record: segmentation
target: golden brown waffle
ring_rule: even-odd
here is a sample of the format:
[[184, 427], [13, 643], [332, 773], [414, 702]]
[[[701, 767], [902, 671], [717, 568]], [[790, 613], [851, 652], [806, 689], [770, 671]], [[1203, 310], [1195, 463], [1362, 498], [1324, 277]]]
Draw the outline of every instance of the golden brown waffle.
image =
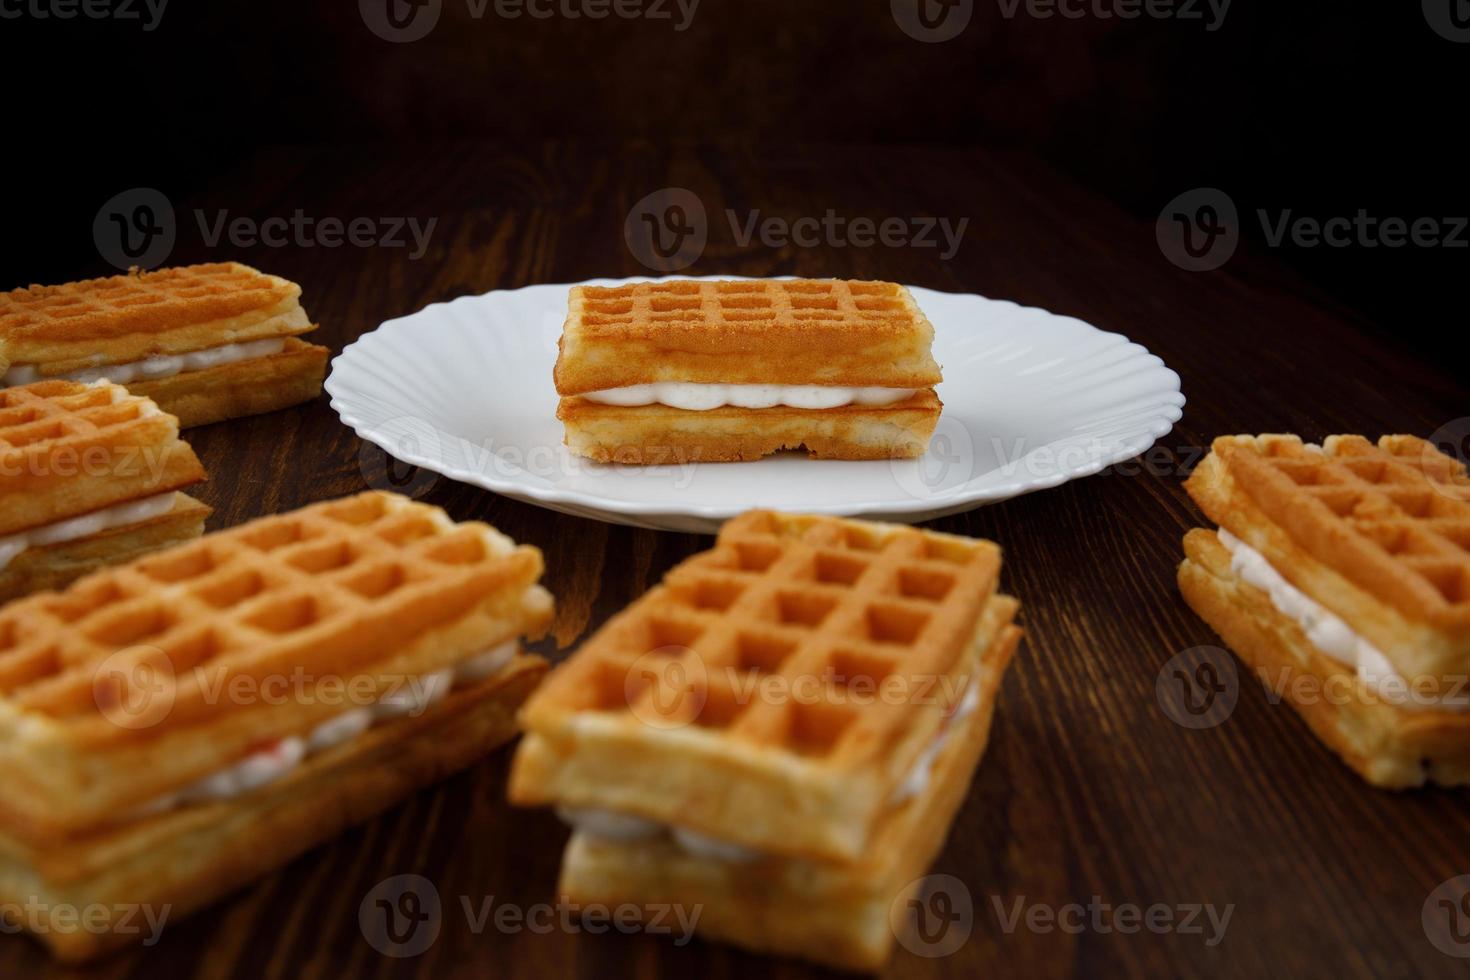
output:
[[[234, 799], [188, 807], [129, 822], [113, 830], [39, 849], [0, 828], [0, 908], [28, 910], [21, 924], [41, 923], [37, 936], [63, 962], [79, 962], [156, 938], [145, 918], [167, 915], [166, 930], [176, 930], [181, 919], [358, 823], [368, 820], [418, 790], [474, 763], [515, 735], [515, 711], [546, 670], [543, 659], [521, 656], [501, 673], [450, 695], [430, 711], [377, 726], [334, 748], [307, 758], [298, 769], [263, 788]], [[65, 914], [74, 909], [93, 910], [84, 928]]]
[[[523, 634], [540, 635], [550, 623], [552, 599], [535, 583], [543, 567], [539, 550], [516, 544], [483, 523], [454, 524], [441, 510], [389, 494], [369, 493], [259, 520], [82, 580], [65, 592], [31, 597], [0, 610], [0, 762], [9, 776], [0, 818], [23, 835], [43, 836], [91, 827], [236, 762], [255, 746], [305, 732], [343, 710], [325, 691], [350, 683], [358, 693], [387, 694], [405, 679], [438, 672]], [[305, 674], [308, 693], [277, 704], [266, 698], [235, 698], [219, 692], [268, 689], [268, 681]]]
[[978, 641], [982, 650], [1007, 628], [1017, 605], [996, 593], [1001, 551], [992, 543], [902, 527], [823, 517], [752, 512], [726, 523], [713, 549], [687, 561], [590, 639], [529, 702], [522, 716], [527, 733], [512, 773], [511, 799], [524, 804], [555, 803], [627, 813], [776, 854], [844, 859], [860, 855], [877, 816], [966, 689], [963, 653]]
[[204, 469], [191, 448], [178, 437], [178, 420], [160, 411], [150, 399], [134, 396], [118, 385], [54, 381], [0, 390], [0, 526], [0, 536], [57, 522], [119, 504], [190, 486], [205, 479]]
[[1448, 684], [1396, 688], [1372, 684], [1318, 649], [1300, 625], [1277, 610], [1266, 592], [1243, 580], [1233, 568], [1230, 554], [1213, 531], [1194, 529], [1184, 539], [1186, 558], [1178, 572], [1179, 587], [1191, 607], [1216, 630], [1262, 683], [1293, 705], [1320, 739], [1368, 782], [1384, 788], [1409, 788], [1432, 781], [1445, 786], [1470, 784], [1470, 712], [1438, 707], [1435, 699], [1448, 699], [1463, 708], [1470, 699], [1470, 685], [1463, 676]]
[[188, 372], [157, 380], [130, 382], [129, 390], [152, 398], [180, 419], [180, 427], [187, 428], [274, 411], [313, 400], [320, 394], [330, 352], [326, 348], [290, 338], [280, 353], [262, 358]]
[[1376, 445], [1357, 435], [1330, 436], [1319, 449], [1289, 435], [1223, 436], [1186, 485], [1207, 515], [1264, 556], [1291, 583], [1336, 614], [1380, 649], [1404, 675], [1464, 673], [1470, 668], [1470, 482], [1463, 465], [1411, 436], [1386, 436]]
[[562, 399], [557, 416], [565, 425], [567, 445], [578, 454], [600, 462], [636, 465], [676, 465], [685, 463], [750, 461], [787, 449], [804, 449], [812, 458], [847, 460], [913, 458], [925, 454], [942, 407], [934, 391], [926, 389], [889, 406], [852, 405], [820, 410], [788, 408], [746, 409], [731, 406], [694, 413], [661, 405], [619, 407], [599, 404], [583, 398]]
[[934, 757], [926, 787], [905, 805], [889, 808], [876, 822], [869, 845], [859, 860], [849, 863], [796, 860], [718, 861], [687, 852], [667, 836], [631, 842], [612, 841], [581, 831], [573, 834], [563, 861], [557, 893], [573, 904], [637, 908], [656, 915], [661, 908], [699, 909], [698, 930], [702, 936], [725, 940], [759, 952], [796, 956], [845, 969], [879, 970], [904, 926], [890, 917], [891, 910], [907, 911], [903, 900], [940, 851], [987, 743], [997, 692], [1020, 637], [1020, 630], [1011, 626], [986, 647], [967, 657], [979, 688], [975, 710], [957, 722]]
[[564, 396], [661, 381], [930, 388], [942, 378], [930, 353], [933, 328], [906, 289], [894, 283], [833, 280], [678, 281], [611, 287], [573, 287], [554, 377], [558, 392]]
[[227, 262], [132, 273], [53, 286], [33, 286], [0, 294], [0, 370], [16, 364], [39, 364], [46, 375], [56, 375], [106, 364], [133, 362], [154, 354], [193, 351], [224, 344], [302, 333], [313, 329], [299, 305], [300, 286], [238, 263]]

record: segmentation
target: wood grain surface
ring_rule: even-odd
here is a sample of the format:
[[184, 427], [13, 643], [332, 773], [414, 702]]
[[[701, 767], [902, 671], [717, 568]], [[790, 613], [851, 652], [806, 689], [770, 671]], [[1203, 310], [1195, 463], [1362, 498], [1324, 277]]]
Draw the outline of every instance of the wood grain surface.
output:
[[[1393, 322], [1368, 323], [1305, 289], [1266, 255], [1240, 254], [1217, 273], [1184, 273], [1160, 254], [1153, 226], [1092, 197], [1029, 157], [966, 151], [839, 146], [792, 148], [536, 145], [503, 151], [471, 142], [417, 146], [289, 147], [250, 157], [175, 208], [179, 232], [171, 263], [237, 259], [302, 283], [305, 304], [334, 350], [383, 321], [456, 296], [521, 285], [645, 273], [623, 242], [623, 222], [635, 201], [666, 185], [692, 189], [711, 213], [710, 245], [691, 272], [880, 278], [1011, 299], [1079, 317], [1142, 342], [1180, 373], [1189, 402], [1182, 422], [1142, 459], [1092, 478], [935, 522], [942, 531], [993, 538], [1006, 548], [1005, 588], [1022, 599], [1026, 639], [1006, 680], [990, 747], [934, 871], [961, 879], [973, 910], [968, 939], [944, 958], [896, 951], [889, 976], [1452, 976], [1466, 968], [1430, 943], [1420, 915], [1435, 886], [1470, 869], [1470, 818], [1461, 793], [1373, 791], [1313, 740], [1294, 714], [1245, 682], [1232, 715], [1217, 727], [1195, 731], [1171, 722], [1155, 694], [1160, 668], [1178, 652], [1219, 641], [1184, 605], [1173, 582], [1184, 531], [1202, 522], [1180, 483], [1212, 436], [1243, 432], [1431, 434], [1468, 412], [1462, 353], [1431, 364], [1395, 344]], [[161, 944], [80, 970], [60, 969], [25, 937], [0, 937], [0, 977], [552, 977], [802, 977], [821, 971], [697, 941], [681, 946], [657, 937], [475, 928], [465, 913], [489, 899], [524, 909], [551, 901], [565, 829], [548, 812], [512, 810], [505, 802], [508, 750], [165, 931]], [[462, 519], [481, 519], [544, 551], [559, 620], [541, 649], [555, 660], [710, 538], [632, 529], [571, 518], [398, 466], [341, 426], [323, 398], [301, 409], [194, 430], [190, 436], [212, 475], [200, 496], [215, 508], [213, 529], [364, 489], [400, 487]], [[970, 218], [959, 253], [945, 262], [931, 249], [743, 246], [731, 238], [723, 211], [821, 217], [829, 208], [844, 216]], [[415, 217], [436, 220], [426, 254], [411, 261], [405, 248], [209, 246], [193, 209], [215, 216]], [[383, 957], [363, 938], [358, 906], [379, 881], [400, 874], [425, 875], [443, 899], [440, 937], [418, 958]], [[1223, 937], [1180, 930], [1122, 933], [1088, 917], [1081, 929], [1005, 927], [1019, 906], [1133, 905], [1232, 909]], [[85, 230], [78, 230], [77, 274], [97, 272]]]

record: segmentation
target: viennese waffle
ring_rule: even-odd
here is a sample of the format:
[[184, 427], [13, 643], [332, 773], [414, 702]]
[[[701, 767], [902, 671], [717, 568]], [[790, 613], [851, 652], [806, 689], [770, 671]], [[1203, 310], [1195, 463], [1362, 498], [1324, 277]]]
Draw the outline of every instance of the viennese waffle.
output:
[[[543, 659], [519, 653], [519, 637], [544, 634], [552, 615], [552, 598], [538, 585], [542, 556], [481, 523], [454, 524], [442, 511], [389, 494], [369, 493], [257, 521], [80, 581], [63, 593], [34, 596], [0, 610], [0, 767], [6, 772], [6, 792], [0, 796], [0, 906], [41, 901], [41, 908], [167, 906], [174, 920], [484, 754], [515, 734], [514, 712], [545, 670]], [[40, 936], [64, 959], [86, 958], [128, 938], [49, 924]]]
[[11, 385], [51, 379], [90, 380], [107, 378], [127, 385], [134, 393], [150, 397], [186, 427], [283, 408], [312, 399], [320, 392], [328, 351], [297, 339], [315, 328], [300, 305], [300, 286], [236, 262], [161, 269], [51, 286], [33, 286], [0, 295], [0, 382]]
[[1185, 486], [1221, 531], [1193, 530], [1185, 538], [1186, 559], [1179, 568], [1179, 585], [1188, 602], [1271, 687], [1290, 700], [1318, 736], [1369, 782], [1386, 787], [1470, 783], [1470, 557], [1470, 480], [1463, 465], [1415, 436], [1384, 436], [1376, 445], [1356, 434], [1330, 437], [1319, 447], [1288, 435], [1221, 437]]
[[1011, 624], [1019, 604], [996, 591], [1001, 559], [995, 544], [901, 527], [821, 517], [752, 512], [726, 524], [712, 550], [688, 560], [590, 639], [527, 704], [521, 715], [526, 734], [514, 763], [509, 795], [519, 805], [554, 804], [578, 827], [564, 856], [560, 889], [573, 902], [701, 905], [699, 931], [752, 948], [867, 969], [883, 963], [892, 946], [888, 909], [936, 855], [985, 746], [997, 691], [1021, 632]]
[[554, 376], [568, 447], [599, 462], [645, 464], [752, 460], [785, 449], [803, 448], [817, 458], [870, 459], [919, 456], [925, 451], [942, 408], [933, 388], [942, 378], [930, 351], [934, 330], [907, 290], [893, 283], [829, 280], [687, 281], [572, 288]]
[[206, 479], [204, 471], [192, 449], [180, 439], [177, 419], [160, 411], [150, 399], [132, 395], [116, 384], [54, 381], [0, 390], [0, 601], [42, 589], [59, 587], [103, 565], [125, 561], [161, 547], [200, 536], [210, 509], [178, 491]]

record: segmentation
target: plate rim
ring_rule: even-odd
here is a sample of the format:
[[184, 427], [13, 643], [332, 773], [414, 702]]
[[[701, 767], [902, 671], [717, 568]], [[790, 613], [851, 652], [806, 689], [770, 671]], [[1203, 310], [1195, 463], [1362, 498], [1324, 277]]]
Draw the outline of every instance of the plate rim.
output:
[[[649, 518], [665, 515], [721, 522], [749, 509], [748, 505], [680, 504], [613, 499], [578, 490], [564, 490], [448, 465], [442, 457], [430, 461], [420, 454], [397, 455], [403, 447], [389, 447], [391, 440], [347, 404], [349, 397], [339, 376], [339, 361], [350, 368], [352, 358], [366, 356], [357, 348], [385, 342], [384, 331], [404, 329], [406, 322], [437, 309], [532, 289], [565, 289], [589, 285], [620, 285], [668, 280], [749, 280], [757, 277], [730, 275], [699, 276], [634, 276], [615, 279], [600, 277], [572, 283], [533, 283], [432, 302], [416, 311], [380, 322], [378, 326], [359, 335], [332, 358], [324, 386], [331, 408], [353, 433], [395, 458], [468, 485], [539, 504], [560, 504], [604, 514]], [[972, 489], [974, 479], [927, 498], [867, 500], [830, 504], [802, 504], [805, 512], [843, 516], [859, 514], [897, 516], [944, 511], [948, 513], [999, 502], [1090, 476], [1143, 453], [1171, 431], [1182, 415], [1186, 402], [1180, 376], [1154, 352], [1121, 333], [1104, 330], [1080, 318], [977, 293], [953, 291], [906, 285], [910, 289], [975, 299], [1010, 306], [1022, 312], [1078, 322], [1100, 335], [1138, 346], [1142, 357], [1154, 358], [1153, 369], [1172, 376], [1173, 388], [1158, 394], [1159, 403], [1153, 414], [1138, 420], [1139, 433], [1110, 453], [1102, 454], [1082, 465], [1037, 478]], [[787, 280], [795, 276], [762, 277]]]

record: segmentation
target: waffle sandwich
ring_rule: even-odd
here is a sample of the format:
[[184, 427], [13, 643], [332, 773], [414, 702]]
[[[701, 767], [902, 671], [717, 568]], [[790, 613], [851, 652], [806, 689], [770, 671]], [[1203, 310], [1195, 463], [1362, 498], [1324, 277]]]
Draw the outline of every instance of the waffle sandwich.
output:
[[271, 411], [314, 399], [321, 391], [328, 350], [298, 339], [315, 328], [300, 305], [300, 286], [238, 263], [217, 263], [139, 272], [54, 286], [32, 286], [0, 295], [0, 384], [10, 386], [55, 379], [88, 381], [107, 378], [153, 400], [187, 427]]
[[1330, 436], [1319, 448], [1288, 435], [1220, 437], [1185, 487], [1219, 531], [1190, 530], [1178, 576], [1183, 596], [1269, 687], [1290, 701], [1318, 737], [1370, 783], [1389, 788], [1470, 783], [1470, 480], [1463, 465], [1415, 436], [1384, 436], [1376, 445], [1359, 435]]
[[[515, 733], [514, 713], [545, 670], [544, 660], [521, 652], [519, 639], [543, 634], [552, 619], [552, 598], [539, 584], [542, 555], [479, 523], [454, 524], [441, 510], [388, 494], [368, 493], [249, 523], [81, 580], [64, 592], [33, 596], [0, 610], [0, 850], [0, 908], [165, 909], [171, 922], [483, 756]], [[124, 930], [71, 929], [43, 917], [34, 931], [64, 960], [84, 959], [131, 940]]]
[[1001, 551], [987, 542], [874, 523], [756, 511], [727, 522], [712, 550], [689, 559], [596, 634], [552, 676], [521, 712], [525, 736], [513, 764], [509, 796], [521, 805], [553, 805], [575, 828], [563, 859], [559, 889], [569, 902], [698, 909], [700, 932], [758, 951], [805, 957], [840, 967], [875, 969], [886, 960], [894, 940], [888, 912], [937, 856], [985, 747], [999, 684], [1019, 639], [1015, 599], [997, 593]]
[[122, 562], [163, 547], [200, 536], [209, 508], [179, 491], [205, 479], [205, 473], [193, 450], [179, 438], [179, 422], [146, 398], [135, 396], [115, 384], [53, 381], [0, 390], [0, 601], [63, 585], [102, 566]]
[[830, 459], [882, 459], [923, 455], [942, 409], [933, 387], [942, 377], [930, 351], [934, 330], [907, 290], [893, 283], [827, 280], [764, 280], [760, 281], [674, 281], [611, 287], [573, 287], [554, 375], [567, 446], [575, 453], [601, 462], [640, 464], [749, 461], [786, 449], [804, 448], [811, 457]]

